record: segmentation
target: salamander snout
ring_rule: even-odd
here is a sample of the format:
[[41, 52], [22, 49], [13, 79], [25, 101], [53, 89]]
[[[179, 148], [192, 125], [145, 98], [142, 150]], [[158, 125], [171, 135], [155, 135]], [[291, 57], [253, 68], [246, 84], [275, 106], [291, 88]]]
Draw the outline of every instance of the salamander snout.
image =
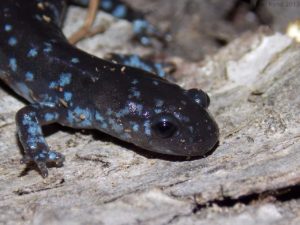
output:
[[156, 151], [162, 153], [171, 155], [192, 156], [200, 156], [205, 154], [211, 150], [215, 146], [218, 141], [219, 135], [219, 128], [214, 120], [207, 111], [207, 110], [199, 106], [197, 113], [194, 118], [186, 117], [175, 112], [171, 113], [163, 113], [158, 115], [153, 119], [151, 124], [152, 136], [151, 141], [148, 143], [151, 144], [152, 151]]
[[195, 124], [197, 125], [193, 128], [195, 129], [188, 140], [189, 140], [189, 144], [187, 144], [186, 151], [187, 155], [192, 156], [199, 156], [204, 155], [208, 152], [213, 149], [213, 148], [217, 143], [219, 139], [219, 130], [218, 126], [212, 117], [204, 120], [202, 124]]

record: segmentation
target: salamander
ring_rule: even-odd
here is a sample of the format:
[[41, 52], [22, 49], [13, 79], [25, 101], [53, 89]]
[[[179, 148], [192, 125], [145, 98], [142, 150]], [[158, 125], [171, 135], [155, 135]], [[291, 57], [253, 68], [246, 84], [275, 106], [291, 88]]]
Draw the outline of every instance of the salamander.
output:
[[218, 141], [219, 131], [217, 124], [208, 111], [210, 101], [208, 95], [201, 90], [195, 89], [186, 90], [177, 85], [158, 76], [151, 72], [98, 58], [83, 51], [70, 44], [62, 32], [61, 27], [64, 11], [70, 1], [60, 0], [0, 0], [0, 79], [9, 87], [28, 102], [27, 106], [19, 110], [16, 114], [17, 134], [24, 151], [23, 163], [34, 162], [44, 178], [48, 175], [48, 165], [53, 163], [57, 166], [62, 166], [64, 159], [63, 154], [49, 148], [42, 131], [41, 127], [48, 124], [57, 123], [67, 127], [83, 129], [95, 129], [127, 142], [131, 143], [143, 149], [163, 154], [185, 156], [200, 156], [205, 154], [213, 148]]

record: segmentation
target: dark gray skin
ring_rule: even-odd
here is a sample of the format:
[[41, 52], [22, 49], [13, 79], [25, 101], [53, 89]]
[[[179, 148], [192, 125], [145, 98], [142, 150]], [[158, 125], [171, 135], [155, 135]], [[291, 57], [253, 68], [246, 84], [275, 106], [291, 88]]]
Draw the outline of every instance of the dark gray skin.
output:
[[16, 118], [19, 139], [24, 149], [25, 155], [22, 161], [26, 163], [32, 160], [36, 163], [43, 177], [48, 176], [47, 163], [53, 162], [60, 166], [64, 160], [64, 155], [49, 149], [41, 130], [42, 125], [57, 123], [66, 126], [75, 128], [96, 129], [145, 149], [155, 152], [172, 155], [189, 156], [202, 156], [212, 149], [218, 140], [219, 134], [218, 126], [207, 110], [209, 99], [207, 95], [200, 90], [193, 89], [188, 91], [153, 74], [139, 69], [109, 62], [88, 54], [76, 48], [68, 43], [59, 26], [65, 1], [52, 0], [47, 4], [37, 6], [37, 1], [11, 0], [1, 0], [0, 5], [0, 22], [3, 26], [0, 30], [0, 79], [31, 104], [18, 111]]

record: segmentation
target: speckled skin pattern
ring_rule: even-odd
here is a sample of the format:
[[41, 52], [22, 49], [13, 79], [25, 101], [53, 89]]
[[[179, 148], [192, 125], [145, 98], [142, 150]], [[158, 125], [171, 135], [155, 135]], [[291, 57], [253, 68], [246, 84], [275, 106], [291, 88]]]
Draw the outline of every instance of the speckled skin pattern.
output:
[[36, 163], [43, 177], [48, 175], [47, 164], [52, 163], [61, 166], [65, 157], [60, 153], [49, 149], [41, 130], [41, 126], [48, 124], [55, 123], [74, 128], [95, 129], [136, 145], [144, 149], [165, 154], [188, 156], [200, 156], [211, 150], [218, 140], [219, 133], [217, 124], [208, 112], [209, 98], [203, 91], [194, 89], [186, 90], [161, 78], [150, 72], [124, 65], [109, 62], [88, 54], [69, 44], [62, 32], [60, 27], [67, 2], [62, 0], [0, 0], [0, 79], [21, 96], [28, 101], [29, 105], [19, 110], [16, 115], [16, 120], [19, 139], [24, 149], [25, 155], [22, 161], [26, 163], [32, 161]]

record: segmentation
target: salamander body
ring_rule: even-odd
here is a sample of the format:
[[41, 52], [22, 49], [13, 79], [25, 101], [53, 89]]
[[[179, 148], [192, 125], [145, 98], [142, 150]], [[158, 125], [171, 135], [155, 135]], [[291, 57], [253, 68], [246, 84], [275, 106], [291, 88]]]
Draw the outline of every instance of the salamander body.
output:
[[18, 111], [16, 117], [18, 136], [25, 152], [23, 162], [35, 161], [44, 178], [48, 174], [47, 163], [53, 162], [60, 166], [64, 160], [64, 155], [48, 148], [40, 126], [55, 123], [74, 128], [95, 129], [136, 145], [144, 149], [170, 155], [195, 156], [203, 155], [213, 148], [218, 140], [219, 133], [218, 126], [207, 110], [209, 103], [209, 98], [203, 91], [194, 89], [186, 90], [150, 72], [128, 66], [107, 61], [86, 53], [69, 44], [61, 30], [61, 26], [63, 15], [67, 2], [62, 0], [0, 0], [0, 79], [7, 85], [27, 101], [28, 105]]

